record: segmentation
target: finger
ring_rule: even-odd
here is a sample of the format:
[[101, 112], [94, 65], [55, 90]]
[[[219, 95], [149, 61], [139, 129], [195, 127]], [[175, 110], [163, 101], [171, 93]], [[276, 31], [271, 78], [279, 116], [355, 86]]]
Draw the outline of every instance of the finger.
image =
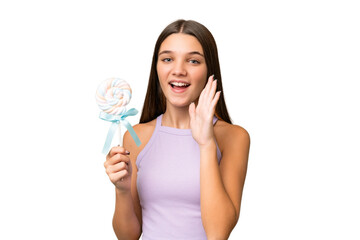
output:
[[217, 81], [216, 79], [212, 82], [210, 91], [209, 95], [210, 101], [213, 100], [214, 96], [217, 86]]
[[213, 75], [209, 77], [207, 82], [205, 86], [200, 95], [199, 100], [200, 101], [198, 101], [200, 105], [205, 101], [203, 100], [206, 100], [208, 96], [208, 93], [209, 89], [211, 86], [212, 79], [214, 78], [214, 75]]
[[118, 181], [122, 178], [124, 178], [128, 175], [128, 171], [127, 170], [123, 170], [115, 173], [110, 174], [109, 176], [110, 180], [114, 183]]
[[208, 102], [206, 103], [209, 105], [210, 105], [214, 97], [216, 91], [217, 85], [217, 79], [216, 79], [212, 81], [209, 88], [207, 95], [207, 97], [206, 97]]
[[215, 96], [210, 105], [210, 109], [216, 110], [215, 109], [216, 105], [220, 97], [221, 91], [217, 91], [219, 92], [216, 92]]
[[110, 151], [107, 156], [110, 158], [116, 154], [120, 153], [123, 154], [130, 154], [124, 147], [120, 146], [115, 146], [117, 147], [112, 147]]
[[129, 170], [129, 166], [124, 162], [120, 162], [114, 165], [111, 165], [106, 168], [106, 173], [109, 174], [115, 173], [123, 170]]
[[113, 165], [120, 162], [124, 162], [128, 164], [130, 162], [130, 158], [126, 155], [120, 154], [120, 153], [113, 156], [113, 157], [109, 159], [109, 163], [112, 165]]
[[198, 101], [198, 105], [196, 106], [199, 106], [200, 104], [200, 107], [203, 101], [205, 92], [205, 88], [201, 91]]
[[105, 165], [105, 167], [110, 165], [114, 165], [120, 162], [126, 162], [124, 163], [129, 164], [130, 162], [130, 158], [126, 155], [124, 155], [119, 153], [117, 154], [116, 154], [112, 157], [107, 160], [104, 165]]
[[193, 101], [189, 106], [189, 110], [190, 120], [195, 119], [195, 104]]
[[208, 80], [207, 84], [206, 84], [204, 96], [206, 96], [205, 98], [207, 97], [211, 88], [212, 83], [214, 78], [214, 75], [213, 75], [209, 77]]

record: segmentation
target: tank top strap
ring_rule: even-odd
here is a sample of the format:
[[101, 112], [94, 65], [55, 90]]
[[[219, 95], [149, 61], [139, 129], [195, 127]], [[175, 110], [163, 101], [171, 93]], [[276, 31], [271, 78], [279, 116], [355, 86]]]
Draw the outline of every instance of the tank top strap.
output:
[[215, 125], [215, 124], [218, 120], [218, 119], [214, 114], [213, 121], [213, 125]]
[[156, 119], [156, 126], [155, 131], [161, 127], [162, 118], [163, 114], [160, 114]]
[[156, 118], [156, 121], [155, 128], [149, 140], [142, 150], [140, 152], [137, 157], [136, 162], [138, 169], [139, 167], [143, 157], [149, 150], [154, 142], [156, 137], [158, 134], [159, 130], [161, 127], [161, 122], [162, 114]]

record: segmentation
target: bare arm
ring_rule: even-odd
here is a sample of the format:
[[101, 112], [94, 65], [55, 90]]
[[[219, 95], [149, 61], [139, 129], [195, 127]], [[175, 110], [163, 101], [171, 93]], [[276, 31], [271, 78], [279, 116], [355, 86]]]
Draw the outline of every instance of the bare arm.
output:
[[130, 192], [126, 193], [122, 193], [116, 189], [116, 199], [115, 210], [113, 218], [113, 228], [116, 235], [118, 239], [122, 239], [126, 240], [127, 239], [131, 240], [135, 239], [139, 239], [141, 232], [140, 225], [134, 210], [133, 200]]
[[218, 239], [224, 240], [228, 238], [231, 232], [235, 226], [239, 218], [242, 192], [246, 174], [250, 141], [248, 133], [243, 129], [237, 126], [233, 126], [231, 130], [232, 134], [228, 136], [227, 145], [224, 149], [220, 166], [218, 164], [216, 154], [216, 146], [215, 142], [209, 145], [200, 147], [200, 159], [201, 163], [200, 168], [201, 204], [201, 209], [203, 224], [209, 240]]
[[215, 92], [217, 83], [213, 76], [210, 76], [206, 85], [201, 93], [196, 108], [195, 103], [191, 103], [189, 107], [190, 123], [193, 137], [199, 145], [200, 151], [200, 189], [201, 215], [204, 228], [209, 240], [224, 240], [228, 238], [239, 217], [241, 199], [242, 195], [242, 191], [246, 174], [250, 141], [250, 137], [246, 130], [236, 125], [226, 124], [219, 130], [221, 142], [223, 144], [222, 159], [219, 167], [216, 155], [216, 148], [213, 121], [213, 117], [215, 113], [215, 108], [221, 92]]
[[[113, 220], [113, 229], [118, 239], [130, 240], [139, 239], [142, 233], [141, 222], [141, 212], [136, 189], [136, 183], [137, 171], [135, 162], [137, 154], [131, 143], [129, 143], [130, 137], [127, 131], [124, 136], [124, 147], [116, 147], [112, 148], [104, 165], [111, 181], [115, 186], [116, 199]], [[126, 153], [127, 149], [130, 153]]]

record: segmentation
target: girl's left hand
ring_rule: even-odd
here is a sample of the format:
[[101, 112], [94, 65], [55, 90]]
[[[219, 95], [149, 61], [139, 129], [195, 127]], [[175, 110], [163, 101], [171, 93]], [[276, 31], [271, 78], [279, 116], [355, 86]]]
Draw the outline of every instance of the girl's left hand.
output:
[[195, 108], [195, 103], [191, 103], [189, 107], [190, 123], [193, 138], [195, 139], [200, 146], [204, 146], [211, 143], [214, 139], [213, 121], [213, 117], [215, 112], [215, 108], [220, 96], [221, 90], [215, 93], [217, 84], [217, 80], [214, 80], [214, 75], [210, 76], [206, 85], [200, 95], [197, 106]]

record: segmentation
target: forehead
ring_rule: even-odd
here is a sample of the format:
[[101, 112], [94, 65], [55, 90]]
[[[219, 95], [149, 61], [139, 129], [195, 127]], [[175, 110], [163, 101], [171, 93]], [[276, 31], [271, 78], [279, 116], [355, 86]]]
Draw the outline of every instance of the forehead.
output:
[[175, 52], [190, 52], [197, 51], [203, 54], [203, 50], [201, 45], [197, 38], [191, 35], [180, 33], [176, 33], [168, 36], [162, 43], [160, 47], [159, 52], [166, 50], [172, 51]]

